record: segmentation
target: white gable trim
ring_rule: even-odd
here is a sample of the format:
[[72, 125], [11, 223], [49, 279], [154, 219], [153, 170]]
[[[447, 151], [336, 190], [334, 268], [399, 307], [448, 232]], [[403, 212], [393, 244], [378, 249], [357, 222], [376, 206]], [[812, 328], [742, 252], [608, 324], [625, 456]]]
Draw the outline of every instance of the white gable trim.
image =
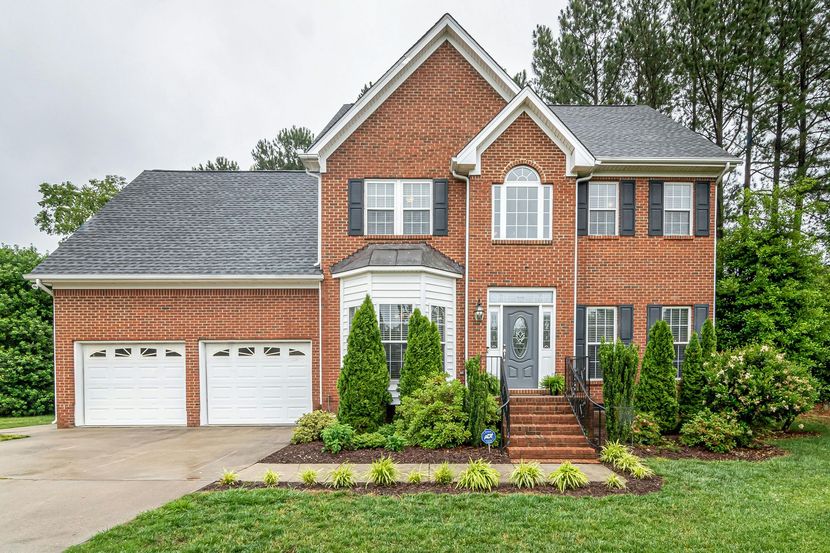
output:
[[426, 60], [445, 42], [449, 42], [483, 77], [506, 101], [510, 100], [521, 90], [510, 76], [493, 59], [460, 25], [451, 15], [446, 14], [382, 76], [334, 125], [311, 146], [309, 150], [300, 156], [306, 168], [312, 171], [326, 172], [326, 159], [333, 152]]
[[566, 155], [566, 171], [569, 176], [576, 175], [578, 171], [590, 169], [596, 165], [597, 161], [589, 151], [564, 124], [532, 89], [526, 87], [509, 102], [507, 106], [480, 131], [453, 160], [453, 167], [456, 171], [470, 175], [479, 175], [481, 168], [481, 154], [521, 115], [526, 113]]

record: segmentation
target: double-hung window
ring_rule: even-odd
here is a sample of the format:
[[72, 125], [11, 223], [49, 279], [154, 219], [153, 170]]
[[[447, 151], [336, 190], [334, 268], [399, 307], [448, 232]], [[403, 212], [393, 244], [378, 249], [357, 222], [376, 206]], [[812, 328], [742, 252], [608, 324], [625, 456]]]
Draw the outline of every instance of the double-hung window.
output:
[[664, 183], [664, 235], [691, 235], [692, 206], [692, 187], [691, 183]]
[[413, 309], [411, 304], [379, 304], [378, 309], [381, 337], [381, 341], [385, 351], [391, 379], [399, 379], [404, 357], [408, 332], [408, 323]]
[[685, 354], [686, 345], [688, 345], [690, 333], [690, 307], [664, 307], [662, 313], [662, 318], [669, 326], [673, 337], [675, 353], [675, 358], [674, 362], [678, 379], [681, 377], [681, 369]]
[[432, 181], [393, 180], [366, 180], [366, 234], [371, 235], [426, 235], [432, 233]]
[[430, 318], [432, 322], [436, 324], [439, 332], [442, 352], [442, 366], [446, 367], [446, 308], [442, 306], [431, 306], [430, 311]]
[[616, 309], [612, 307], [588, 307], [586, 312], [587, 328], [586, 336], [587, 340], [588, 376], [591, 379], [602, 379], [602, 370], [600, 366], [599, 349], [603, 342], [607, 343], [611, 343], [615, 340], [616, 334]]
[[588, 187], [589, 193], [589, 202], [588, 206], [589, 210], [588, 231], [588, 235], [605, 236], [612, 236], [617, 234], [617, 228], [618, 190], [617, 183], [591, 182]]
[[503, 184], [493, 186], [492, 208], [492, 235], [495, 240], [551, 240], [552, 186], [542, 185], [538, 173], [528, 166], [519, 166], [512, 169], [507, 175]]

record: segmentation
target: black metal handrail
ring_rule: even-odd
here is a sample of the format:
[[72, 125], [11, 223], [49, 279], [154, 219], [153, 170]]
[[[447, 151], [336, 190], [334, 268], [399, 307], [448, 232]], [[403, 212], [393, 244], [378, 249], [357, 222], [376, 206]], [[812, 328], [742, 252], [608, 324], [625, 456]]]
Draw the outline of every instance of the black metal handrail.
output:
[[581, 428], [588, 442], [595, 447], [599, 447], [604, 443], [603, 432], [605, 425], [605, 409], [603, 405], [595, 401], [591, 397], [587, 371], [588, 367], [588, 359], [586, 355], [581, 357], [566, 357], [565, 384], [565, 395], [569, 402]]
[[504, 369], [504, 359], [503, 355], [489, 355], [486, 357], [488, 373], [499, 378], [500, 405], [499, 409], [501, 414], [500, 427], [501, 436], [500, 447], [503, 449], [509, 446], [510, 438], [510, 393], [506, 373]]

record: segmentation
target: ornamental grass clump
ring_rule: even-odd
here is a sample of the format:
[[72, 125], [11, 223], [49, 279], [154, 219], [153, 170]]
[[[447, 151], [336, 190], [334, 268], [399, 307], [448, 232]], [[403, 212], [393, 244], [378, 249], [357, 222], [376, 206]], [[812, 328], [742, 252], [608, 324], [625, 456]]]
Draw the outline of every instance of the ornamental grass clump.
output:
[[410, 484], [421, 484], [425, 477], [425, 473], [417, 469], [410, 472], [407, 477], [407, 482]]
[[498, 486], [500, 477], [499, 472], [492, 467], [490, 462], [480, 459], [474, 461], [471, 459], [468, 463], [467, 468], [462, 471], [459, 475], [456, 487], [466, 489], [473, 491], [489, 491]]
[[610, 489], [625, 489], [626, 485], [624, 481], [616, 474], [612, 472], [606, 480], [606, 486]]
[[557, 469], [549, 474], [547, 481], [561, 492], [571, 489], [576, 489], [587, 485], [589, 481], [588, 476], [572, 463], [565, 461]]
[[436, 484], [445, 485], [450, 484], [454, 477], [453, 473], [449, 466], [447, 462], [443, 462], [433, 474], [433, 479]]
[[268, 487], [273, 487], [278, 485], [280, 478], [278, 473], [268, 468], [263, 475], [263, 479], [262, 480], [264, 485]]
[[313, 469], [305, 469], [300, 474], [300, 479], [302, 483], [308, 486], [316, 485], [318, 482], [318, 472]]
[[526, 462], [522, 460], [516, 466], [510, 476], [510, 482], [518, 488], [533, 488], [541, 484], [544, 480], [544, 476], [539, 462]]
[[613, 463], [618, 459], [626, 455], [632, 454], [628, 446], [617, 441], [608, 441], [601, 449], [599, 458], [601, 462], [614, 464]]
[[328, 485], [333, 488], [353, 488], [356, 484], [356, 478], [354, 470], [351, 464], [347, 463], [343, 463], [335, 469], [332, 472], [329, 476]]
[[225, 469], [219, 479], [219, 483], [224, 486], [231, 486], [237, 483], [239, 480], [237, 473], [233, 471]]
[[390, 457], [382, 457], [372, 462], [367, 477], [368, 482], [380, 486], [390, 486], [395, 484], [399, 475], [398, 467]]

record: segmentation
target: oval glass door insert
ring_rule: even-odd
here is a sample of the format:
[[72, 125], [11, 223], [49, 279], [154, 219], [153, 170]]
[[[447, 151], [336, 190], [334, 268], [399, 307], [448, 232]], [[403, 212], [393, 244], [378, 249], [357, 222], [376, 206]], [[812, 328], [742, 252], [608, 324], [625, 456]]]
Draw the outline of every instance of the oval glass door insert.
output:
[[528, 326], [524, 317], [520, 316], [515, 319], [512, 331], [512, 340], [513, 350], [515, 357], [520, 359], [524, 357], [527, 351], [528, 343]]

